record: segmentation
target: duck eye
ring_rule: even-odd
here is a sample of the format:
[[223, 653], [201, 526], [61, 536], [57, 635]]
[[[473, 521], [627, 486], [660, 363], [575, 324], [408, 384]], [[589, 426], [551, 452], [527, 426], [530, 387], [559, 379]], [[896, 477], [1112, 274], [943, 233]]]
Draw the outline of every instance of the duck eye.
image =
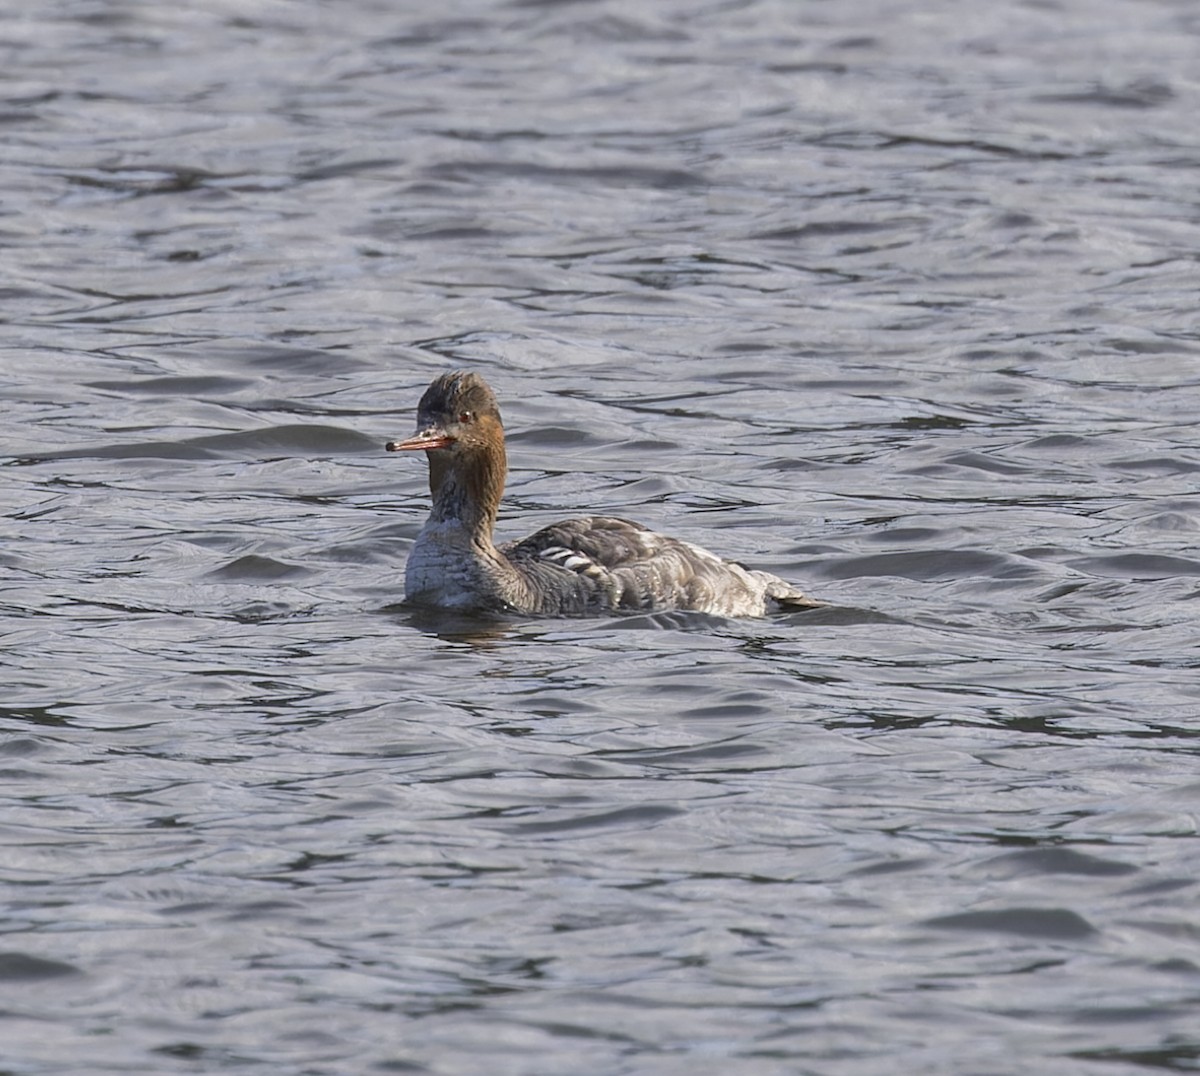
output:
[[473, 414], [469, 411], [462, 411], [458, 417], [458, 421], [463, 424], [470, 424], [473, 420]]

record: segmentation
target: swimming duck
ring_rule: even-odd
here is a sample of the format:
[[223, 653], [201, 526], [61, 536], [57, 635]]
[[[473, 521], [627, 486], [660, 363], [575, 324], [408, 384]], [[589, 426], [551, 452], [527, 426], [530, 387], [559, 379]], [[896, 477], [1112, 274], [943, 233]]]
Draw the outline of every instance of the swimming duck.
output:
[[416, 434], [387, 444], [387, 451], [425, 451], [433, 508], [412, 549], [406, 567], [406, 600], [413, 604], [465, 611], [560, 616], [690, 609], [730, 617], [760, 616], [775, 608], [800, 609], [823, 605], [776, 575], [743, 567], [689, 542], [655, 532], [638, 523], [607, 516], [587, 516], [554, 523], [521, 540], [495, 545], [493, 533], [507, 474], [505, 436], [498, 403], [490, 387], [477, 373], [457, 371], [435, 378], [419, 401]]

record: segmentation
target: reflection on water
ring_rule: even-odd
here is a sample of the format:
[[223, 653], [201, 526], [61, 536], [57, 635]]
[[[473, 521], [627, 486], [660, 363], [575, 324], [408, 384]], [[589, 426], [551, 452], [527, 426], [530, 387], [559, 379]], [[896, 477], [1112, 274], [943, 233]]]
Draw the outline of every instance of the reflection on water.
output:
[[[2, 101], [4, 462], [3, 631], [4, 1054], [12, 1072], [430, 1071], [560, 1072], [1083, 1073], [1189, 1068], [1195, 1062], [1194, 837], [1198, 536], [1194, 63], [1198, 22], [1184, 6], [1116, 0], [978, 9], [856, 0], [842, 5], [487, 4], [467, 0], [421, 15], [370, 3], [168, 7], [58, 0], [11, 20]], [[685, 614], [565, 621], [484, 621], [403, 607], [403, 559], [428, 510], [424, 472], [382, 454], [431, 377], [452, 365], [480, 368], [504, 399], [512, 466], [501, 537], [585, 510], [632, 517], [802, 583], [831, 607], [746, 622]]]

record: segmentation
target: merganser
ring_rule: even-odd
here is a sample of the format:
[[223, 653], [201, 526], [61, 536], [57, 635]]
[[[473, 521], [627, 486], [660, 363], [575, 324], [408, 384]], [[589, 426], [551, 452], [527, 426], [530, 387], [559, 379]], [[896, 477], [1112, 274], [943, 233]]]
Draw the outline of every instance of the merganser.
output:
[[552, 524], [521, 540], [494, 545], [493, 533], [507, 472], [504, 431], [497, 400], [483, 377], [459, 370], [434, 379], [419, 402], [415, 435], [386, 445], [386, 451], [423, 451], [427, 454], [432, 510], [412, 549], [406, 565], [406, 600], [414, 604], [467, 611], [557, 616], [691, 609], [724, 616], [761, 616], [773, 607], [796, 609], [823, 605], [775, 575], [745, 568], [689, 542], [658, 534], [635, 522], [604, 516], [579, 517]]

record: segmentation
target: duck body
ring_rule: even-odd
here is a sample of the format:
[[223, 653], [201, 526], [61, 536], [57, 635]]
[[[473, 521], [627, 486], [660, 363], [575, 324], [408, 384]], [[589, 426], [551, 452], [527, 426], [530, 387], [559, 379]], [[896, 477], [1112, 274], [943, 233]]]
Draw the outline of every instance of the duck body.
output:
[[507, 470], [500, 410], [488, 385], [477, 374], [457, 372], [437, 378], [423, 396], [418, 409], [418, 432], [405, 441], [388, 443], [388, 451], [425, 450], [429, 462], [432, 510], [410, 553], [406, 569], [406, 600], [414, 604], [466, 611], [554, 616], [673, 610], [691, 610], [732, 617], [762, 616], [773, 607], [796, 609], [822, 605], [775, 575], [748, 569], [686, 541], [659, 534], [638, 523], [608, 516], [587, 516], [557, 522], [521, 540], [495, 545], [492, 533]]

